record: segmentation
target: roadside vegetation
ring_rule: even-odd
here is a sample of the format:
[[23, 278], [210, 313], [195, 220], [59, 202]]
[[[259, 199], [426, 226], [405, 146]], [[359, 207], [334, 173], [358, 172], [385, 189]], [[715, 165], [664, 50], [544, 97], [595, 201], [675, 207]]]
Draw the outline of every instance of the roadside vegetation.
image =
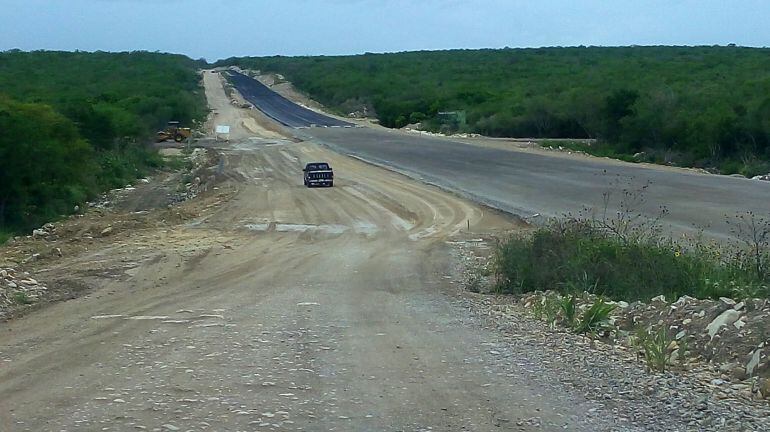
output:
[[384, 126], [396, 128], [419, 123], [423, 129], [445, 132], [468, 132], [499, 137], [567, 138], [596, 139], [596, 144], [579, 146], [581, 151], [627, 159], [687, 166], [718, 168], [722, 173], [763, 174], [770, 170], [770, 50], [729, 46], [716, 47], [635, 47], [607, 48], [591, 47], [413, 52], [334, 57], [290, 57], [232, 58], [217, 63], [281, 74], [316, 100], [343, 114], [354, 112], [375, 115]]
[[[645, 218], [638, 210], [644, 200], [646, 185], [636, 190], [624, 187], [617, 198], [619, 211], [611, 212], [606, 210], [613, 199], [610, 192], [605, 193], [605, 211], [599, 215], [577, 214], [553, 221], [529, 234], [511, 237], [498, 245], [494, 261], [496, 288], [499, 292], [516, 294], [552, 290], [567, 296], [587, 293], [617, 301], [647, 301], [661, 295], [670, 301], [686, 295], [700, 299], [763, 297], [770, 297], [770, 219], [751, 213], [738, 214], [728, 220], [737, 241], [731, 245], [722, 245], [699, 236], [677, 240], [661, 231], [661, 223], [668, 211], [663, 207], [656, 219]], [[572, 322], [570, 307], [562, 306], [568, 321]]]
[[[738, 381], [767, 375], [767, 368], [760, 370], [750, 364], [755, 348], [762, 345], [767, 333], [767, 321], [762, 319], [770, 293], [770, 218], [748, 212], [728, 217], [733, 243], [710, 241], [701, 235], [672, 237], [662, 230], [667, 211], [662, 207], [656, 219], [645, 218], [639, 210], [644, 205], [644, 192], [650, 185], [634, 188], [629, 182], [614, 181], [610, 191], [604, 194], [604, 211], [583, 211], [554, 220], [534, 230], [499, 241], [490, 261], [478, 275], [487, 276], [493, 291], [516, 296], [534, 318], [546, 322], [551, 329], [560, 329], [628, 346], [651, 372], [664, 372], [673, 368], [687, 369], [692, 362], [701, 360], [716, 361]], [[477, 284], [467, 288], [477, 292], [483, 290]]]
[[16, 50], [0, 52], [0, 158], [3, 168], [0, 172], [0, 243], [13, 232], [28, 231], [49, 221], [73, 212], [74, 208], [104, 190], [122, 186], [160, 166], [163, 161], [150, 146], [154, 133], [169, 120], [178, 120], [185, 124], [202, 119], [207, 111], [196, 71], [198, 63], [184, 56], [143, 52], [120, 53], [52, 52], [23, 52]]

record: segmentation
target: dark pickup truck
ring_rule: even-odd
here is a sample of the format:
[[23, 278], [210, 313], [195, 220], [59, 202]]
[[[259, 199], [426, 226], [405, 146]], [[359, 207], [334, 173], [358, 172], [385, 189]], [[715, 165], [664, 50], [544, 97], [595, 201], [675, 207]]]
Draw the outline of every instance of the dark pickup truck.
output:
[[303, 170], [304, 176], [304, 185], [308, 187], [319, 186], [324, 186], [333, 187], [333, 171], [329, 164], [324, 162], [316, 162], [312, 163], [308, 163]]

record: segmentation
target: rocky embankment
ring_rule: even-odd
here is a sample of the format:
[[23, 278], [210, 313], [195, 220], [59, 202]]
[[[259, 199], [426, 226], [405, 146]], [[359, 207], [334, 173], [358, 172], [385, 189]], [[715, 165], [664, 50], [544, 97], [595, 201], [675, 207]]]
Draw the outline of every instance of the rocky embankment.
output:
[[[611, 406], [623, 417], [650, 430], [696, 430], [751, 431], [770, 430], [770, 299], [697, 299], [685, 296], [670, 302], [661, 296], [642, 302], [607, 302], [613, 309], [601, 331], [579, 335], [566, 323], [559, 305], [564, 296], [552, 291], [513, 295], [497, 295], [490, 290], [494, 282], [489, 274], [490, 256], [496, 240], [491, 237], [453, 243], [462, 263], [463, 284], [469, 290], [464, 297], [469, 307], [510, 338], [510, 353], [498, 349], [501, 355], [532, 368], [532, 373], [544, 376], [558, 375], [558, 380], [542, 384], [557, 392], [560, 385], [570, 385], [583, 391], [586, 398]], [[655, 367], [645, 355], [640, 339], [642, 334], [662, 334], [657, 347], [665, 367]], [[598, 296], [585, 293], [574, 297], [576, 320], [597, 301]], [[657, 429], [661, 417], [671, 417], [671, 429]], [[517, 353], [530, 353], [524, 358], [515, 358]], [[674, 423], [685, 423], [685, 428], [676, 427]]]

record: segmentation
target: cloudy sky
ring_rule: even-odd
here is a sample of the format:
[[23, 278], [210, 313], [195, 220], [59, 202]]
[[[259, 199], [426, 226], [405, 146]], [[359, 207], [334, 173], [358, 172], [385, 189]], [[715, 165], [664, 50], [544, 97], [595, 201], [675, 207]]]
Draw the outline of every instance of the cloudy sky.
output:
[[770, 46], [770, 0], [386, 0], [0, 0], [0, 50], [12, 49], [99, 50], [112, 51], [141, 50], [183, 53], [195, 58], [204, 57], [210, 60], [243, 55], [326, 55], [434, 49], [602, 45], [705, 45], [733, 43], [746, 46]]

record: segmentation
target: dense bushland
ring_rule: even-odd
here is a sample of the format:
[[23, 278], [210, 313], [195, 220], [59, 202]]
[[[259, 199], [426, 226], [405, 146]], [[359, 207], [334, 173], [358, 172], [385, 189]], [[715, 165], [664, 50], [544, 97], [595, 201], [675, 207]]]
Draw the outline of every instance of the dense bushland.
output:
[[142, 52], [123, 53], [47, 52], [0, 51], [0, 232], [27, 230], [49, 220], [71, 212], [73, 207], [102, 190], [123, 185], [162, 163], [157, 153], [148, 145], [156, 130], [172, 119], [189, 124], [205, 115], [205, 102], [196, 71], [197, 63], [184, 56]]
[[[415, 52], [334, 57], [295, 57], [231, 58], [218, 63], [281, 73], [299, 88], [326, 105], [343, 113], [371, 106], [384, 126], [397, 127], [419, 122], [427, 129], [479, 133], [492, 136], [552, 138], [596, 138], [601, 152], [624, 156], [644, 151], [648, 160], [692, 166], [717, 166], [727, 173], [740, 171], [747, 174], [770, 169], [765, 162], [770, 160], [770, 49], [731, 47], [639, 47], [605, 48], [593, 47]], [[464, 111], [465, 119], [449, 116], [438, 114], [446, 111]], [[595, 151], [589, 145], [582, 150]]]

